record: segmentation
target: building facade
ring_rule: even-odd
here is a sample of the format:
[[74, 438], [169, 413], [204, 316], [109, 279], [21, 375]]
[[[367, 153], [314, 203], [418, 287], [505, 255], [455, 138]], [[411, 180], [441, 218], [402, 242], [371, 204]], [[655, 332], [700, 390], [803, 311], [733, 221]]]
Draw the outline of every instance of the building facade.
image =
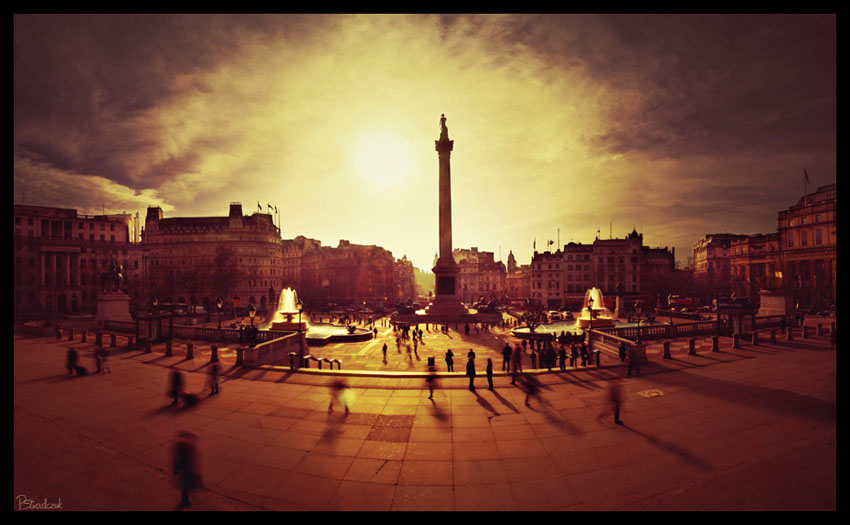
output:
[[103, 275], [109, 271], [113, 262], [123, 266], [124, 290], [137, 300], [147, 278], [144, 263], [143, 247], [137, 242], [137, 218], [129, 214], [103, 215], [82, 215], [72, 209], [19, 205], [14, 205], [14, 268], [13, 272], [15, 313], [21, 317], [76, 313], [96, 313], [96, 298], [103, 288]]
[[471, 304], [480, 301], [488, 302], [492, 301], [503, 302], [506, 296], [506, 269], [503, 263], [495, 261], [494, 252], [479, 251], [476, 246], [469, 249], [454, 249], [452, 253], [453, 258], [458, 267], [457, 294], [461, 302]]
[[257, 213], [243, 216], [241, 204], [231, 203], [228, 217], [196, 217], [164, 218], [160, 207], [148, 207], [141, 243], [147, 248], [148, 295], [165, 305], [203, 306], [206, 311], [215, 311], [217, 298], [221, 297], [229, 308], [236, 310], [246, 308], [252, 304], [261, 311], [276, 307], [283, 281], [280, 230], [274, 223], [271, 214]]
[[836, 220], [837, 203], [836, 184], [818, 187], [815, 192], [801, 197], [797, 204], [779, 212], [777, 232], [765, 235], [761, 234], [747, 236], [731, 244], [730, 270], [733, 289], [737, 296], [745, 296], [758, 303], [760, 289], [766, 288], [794, 290], [797, 307], [819, 312], [835, 305], [837, 268]]
[[694, 244], [694, 257], [693, 278], [695, 283], [703, 292], [706, 297], [712, 297], [731, 293], [732, 274], [730, 261], [733, 254], [732, 243], [746, 239], [746, 235], [724, 233], [708, 234]]
[[534, 252], [531, 267], [530, 298], [549, 310], [564, 307], [575, 309], [582, 305], [588, 288], [596, 287], [602, 291], [608, 307], [613, 307], [618, 287], [622, 285], [623, 295], [655, 297], [656, 283], [671, 275], [675, 267], [675, 252], [664, 248], [644, 248], [642, 236], [634, 230], [623, 239], [596, 239], [592, 245], [570, 243], [555, 252]]

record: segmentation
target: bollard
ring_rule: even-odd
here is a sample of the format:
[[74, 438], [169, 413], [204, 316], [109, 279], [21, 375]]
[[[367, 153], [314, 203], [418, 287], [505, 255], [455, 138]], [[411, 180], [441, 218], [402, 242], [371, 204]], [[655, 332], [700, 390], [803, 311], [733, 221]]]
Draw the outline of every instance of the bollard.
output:
[[695, 339], [696, 338], [692, 337], [688, 339], [688, 355], [696, 355], [695, 344]]
[[74, 339], [74, 330], [73, 328], [69, 328], [68, 331], [68, 340], [71, 341]]
[[166, 341], [165, 356], [169, 356], [167, 357], [173, 356], [172, 345], [172, 341], [168, 340], [170, 341]]
[[600, 356], [601, 352], [600, 351], [596, 351], [596, 363], [598, 368], [600, 365]]
[[289, 353], [290, 363], [290, 369], [293, 370], [294, 370], [294, 359], [297, 354], [295, 352], [291, 352]]
[[772, 343], [776, 343], [776, 331], [775, 329], [770, 331], [770, 342]]
[[81, 342], [87, 342], [87, 331], [85, 330], [83, 330], [81, 336]]
[[791, 327], [786, 327], [786, 340], [789, 341], [793, 341], [793, 331]]
[[218, 347], [215, 345], [211, 345], [211, 355], [210, 362], [212, 363], [219, 362], [218, 351]]
[[752, 346], [757, 346], [759, 345], [759, 341], [758, 332], [754, 330], [752, 334]]
[[719, 352], [719, 338], [717, 335], [711, 336], [712, 346], [711, 348], [712, 352]]
[[736, 349], [740, 348], [739, 338], [739, 334], [733, 334], [732, 339], [732, 348]]
[[129, 348], [133, 347], [135, 342], [134, 340], [134, 336], [132, 335], [128, 335], [127, 338], [127, 348]]
[[667, 359], [671, 359], [670, 348], [670, 342], [668, 341], [664, 341], [663, 344], [663, 358]]
[[242, 366], [243, 364], [244, 348], [240, 346], [236, 348], [236, 360], [235, 364], [238, 366]]
[[307, 356], [302, 356], [302, 367], [305, 368], [310, 368], [309, 363], [309, 362], [312, 357], [311, 355], [305, 355]]
[[810, 336], [808, 328], [809, 328], [808, 326], [804, 325], [803, 328], [803, 338], [809, 338]]
[[145, 353], [151, 353], [152, 351], [152, 342], [149, 338], [148, 340], [147, 338], [146, 343]]
[[194, 347], [193, 343], [187, 343], [186, 346], [186, 359], [194, 359]]
[[[817, 330], [816, 334], [819, 336], [823, 336], [824, 334], [824, 332], [823, 325], [819, 323], [817, 325]], [[71, 330], [71, 334], [73, 337], [73, 330]]]
[[340, 370], [341, 370], [341, 360], [337, 359], [333, 360], [336, 361], [337, 365], [337, 369]]
[[102, 346], [102, 332], [98, 331], [96, 331], [96, 336], [95, 345], [99, 347]]
[[116, 334], [112, 333], [114, 334], [110, 334], [110, 348], [115, 347], [116, 347]]
[[320, 369], [322, 369], [322, 365], [325, 360], [325, 358], [321, 357], [317, 359], [318, 367]]

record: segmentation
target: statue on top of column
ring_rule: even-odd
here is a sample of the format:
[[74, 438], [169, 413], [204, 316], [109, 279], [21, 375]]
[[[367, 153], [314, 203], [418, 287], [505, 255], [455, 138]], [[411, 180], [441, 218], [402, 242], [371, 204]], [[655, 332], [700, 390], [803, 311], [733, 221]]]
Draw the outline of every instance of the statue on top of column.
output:
[[448, 130], [446, 124], [446, 118], [444, 114], [442, 114], [441, 117], [440, 121], [441, 127], [441, 132], [440, 139], [443, 140], [448, 140]]

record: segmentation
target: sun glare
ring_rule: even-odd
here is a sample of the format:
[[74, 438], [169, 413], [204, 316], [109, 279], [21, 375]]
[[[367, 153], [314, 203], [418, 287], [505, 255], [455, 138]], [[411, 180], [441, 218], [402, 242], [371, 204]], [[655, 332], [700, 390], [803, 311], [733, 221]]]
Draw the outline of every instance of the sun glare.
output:
[[385, 189], [398, 187], [406, 181], [412, 169], [412, 151], [410, 145], [404, 140], [391, 132], [383, 131], [374, 131], [361, 137], [354, 145], [353, 160], [354, 169], [364, 182], [370, 183], [378, 189]]

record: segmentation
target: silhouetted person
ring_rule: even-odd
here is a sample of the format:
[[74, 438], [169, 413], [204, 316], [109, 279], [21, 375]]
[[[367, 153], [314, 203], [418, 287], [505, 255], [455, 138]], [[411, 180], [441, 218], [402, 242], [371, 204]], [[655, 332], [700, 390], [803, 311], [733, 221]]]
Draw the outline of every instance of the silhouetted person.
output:
[[506, 343], [502, 351], [503, 359], [502, 367], [502, 371], [509, 371], [510, 365], [511, 353], [512, 353], [510, 345]]
[[62, 332], [62, 330], [60, 326], [58, 324], [55, 329], [56, 340], [61, 340]]
[[474, 383], [474, 379], [476, 374], [475, 368], [474, 359], [469, 358], [466, 367], [466, 374], [469, 378], [469, 391], [475, 391]]
[[170, 382], [168, 394], [173, 400], [172, 405], [177, 405], [183, 392], [184, 383], [182, 374], [179, 370], [175, 369], [170, 372]]
[[628, 371], [627, 375], [630, 376], [632, 375], [632, 370], [634, 369], [636, 375], [639, 375], [639, 365], [637, 351], [636, 347], [632, 347], [628, 353], [629, 360], [628, 367]]
[[567, 356], [565, 348], [563, 345], [561, 345], [558, 356], [559, 358], [559, 365], [561, 371], [565, 371], [566, 369], [566, 362]]
[[75, 349], [69, 348], [66, 355], [66, 367], [68, 370], [69, 375], [73, 374], [77, 366], [78, 360], [78, 355]]
[[588, 354], [588, 350], [587, 346], [583, 341], [580, 348], [580, 354], [582, 366], [587, 366]]
[[467, 355], [468, 359], [475, 359], [476, 355], [472, 348], [471, 347]]
[[338, 397], [340, 399], [340, 403], [344, 406], [346, 413], [349, 413], [349, 405], [347, 395], [347, 384], [341, 379], [336, 379], [330, 383], [331, 392], [331, 396], [328, 411], [333, 411], [334, 399]]
[[382, 349], [383, 357], [383, 358], [386, 363], [387, 349], [388, 349], [387, 346], [386, 341], [383, 345]]
[[211, 396], [219, 393], [219, 384], [218, 380], [219, 372], [219, 363], [210, 363], [209, 373], [210, 395]]
[[535, 369], [537, 368], [536, 359], [536, 352], [533, 348], [530, 353], [531, 365], [531, 369]]
[[570, 365], [571, 367], [575, 367], [577, 366], [578, 354], [578, 348], [577, 344], [573, 343], [571, 347], [570, 361]]
[[102, 347], [95, 349], [94, 355], [96, 368], [96, 372], [94, 372], [98, 374], [102, 372], [102, 364], [103, 356]]
[[518, 344], [515, 350], [512, 354], [512, 380], [511, 384], [515, 384], [517, 374], [522, 372], [522, 349]]
[[487, 361], [486, 372], [488, 383], [488, 390], [494, 390], [493, 383], [493, 366], [492, 359], [488, 357]]
[[550, 344], [546, 351], [546, 362], [548, 370], [551, 372], [555, 359], [555, 354], [554, 350]]
[[453, 369], [453, 352], [449, 348], [445, 355], [445, 359], [447, 366], [447, 371], [451, 372], [455, 371]]
[[193, 434], [186, 432], [181, 432], [174, 444], [173, 451], [172, 473], [181, 491], [181, 499], [179, 507], [185, 507], [192, 506], [189, 498], [191, 490], [201, 486], [201, 477], [198, 464], [196, 441], [197, 437]]
[[100, 367], [104, 373], [111, 373], [111, 368], [109, 364], [108, 358], [108, 354], [105, 348], [100, 347], [95, 351], [97, 356], [99, 354], [100, 362]]
[[434, 366], [429, 366], [429, 374], [426, 379], [429, 389], [429, 399], [433, 399], [433, 393], [436, 386], [437, 380], [436, 370]]
[[619, 345], [619, 356], [621, 360], [621, 362], [625, 362], [627, 354], [625, 342], [621, 341]]

